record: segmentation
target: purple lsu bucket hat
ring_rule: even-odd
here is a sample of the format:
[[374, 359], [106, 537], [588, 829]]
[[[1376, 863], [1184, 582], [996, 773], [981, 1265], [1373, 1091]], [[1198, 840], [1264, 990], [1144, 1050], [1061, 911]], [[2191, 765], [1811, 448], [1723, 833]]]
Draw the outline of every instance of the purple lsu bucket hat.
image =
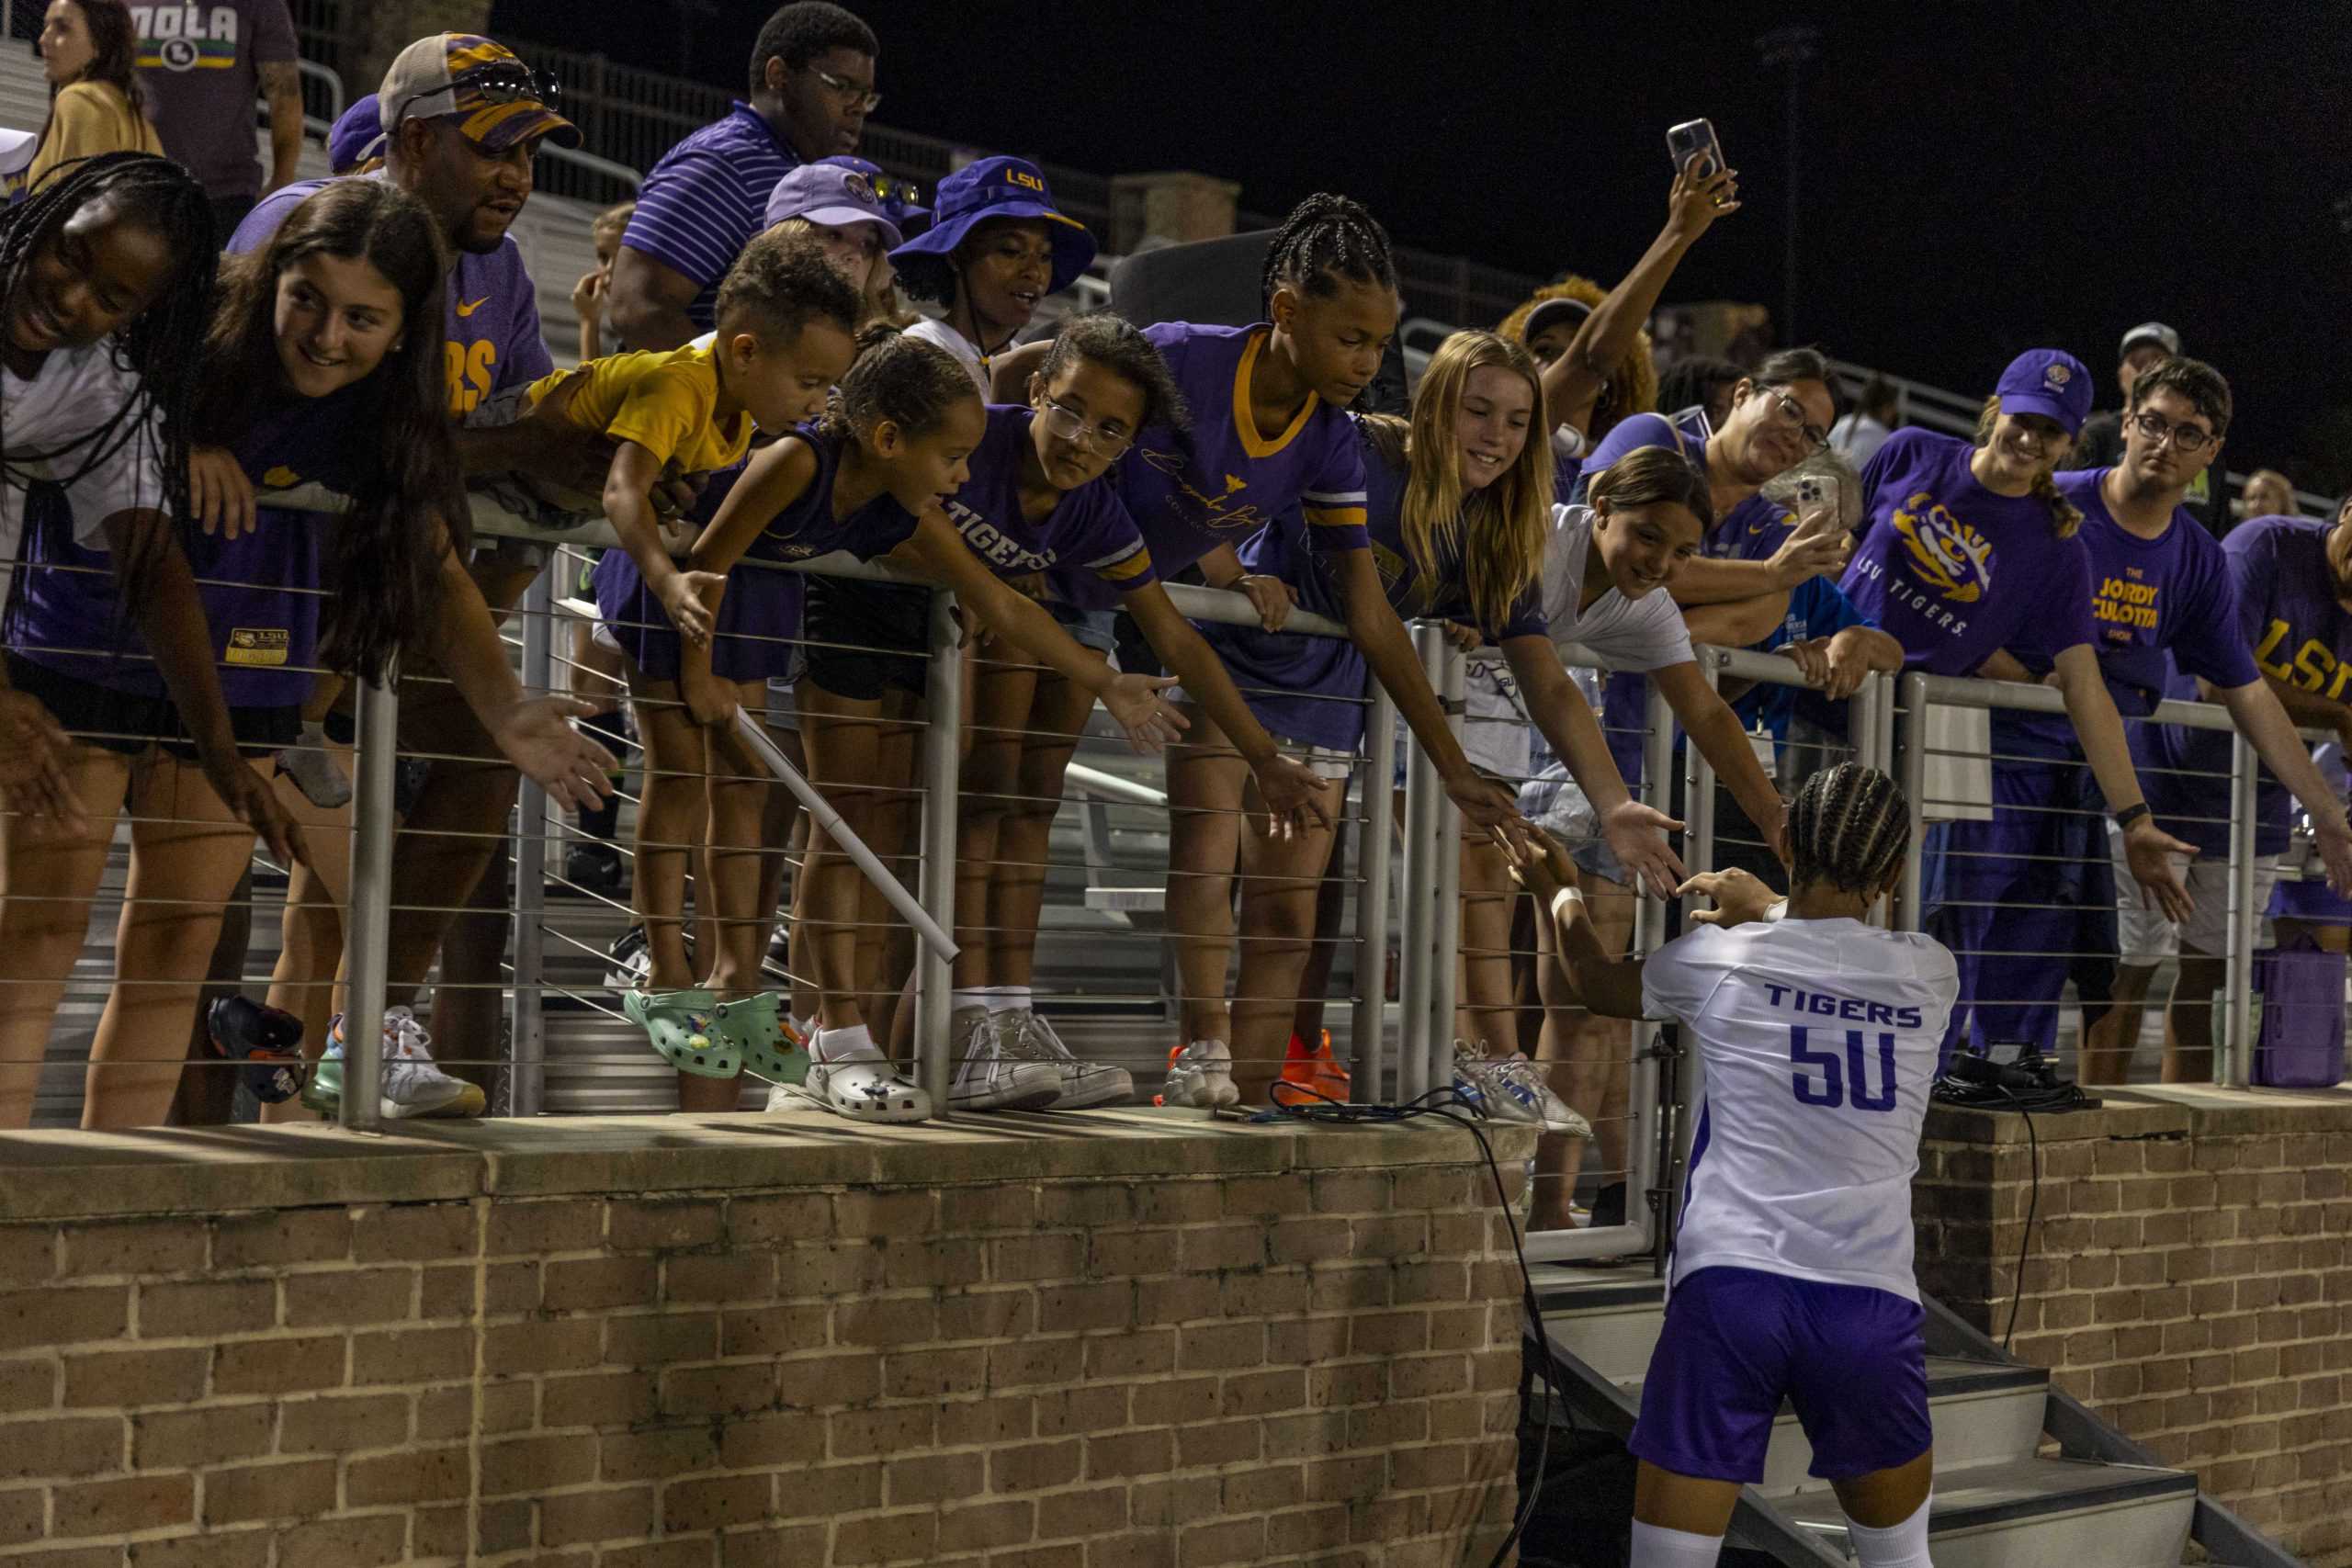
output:
[[914, 254], [948, 258], [974, 226], [997, 219], [1042, 220], [1047, 225], [1054, 259], [1050, 293], [1068, 288], [1094, 259], [1098, 246], [1083, 225], [1056, 209], [1043, 173], [1035, 164], [1017, 157], [997, 156], [980, 160], [946, 176], [937, 187], [932, 228], [892, 252], [894, 263]]
[[2039, 414], [2057, 422], [2070, 438], [2077, 434], [2090, 412], [2093, 395], [2092, 378], [2083, 364], [2064, 350], [2036, 349], [2017, 356], [2003, 373], [1995, 390], [2004, 412], [2013, 414]]

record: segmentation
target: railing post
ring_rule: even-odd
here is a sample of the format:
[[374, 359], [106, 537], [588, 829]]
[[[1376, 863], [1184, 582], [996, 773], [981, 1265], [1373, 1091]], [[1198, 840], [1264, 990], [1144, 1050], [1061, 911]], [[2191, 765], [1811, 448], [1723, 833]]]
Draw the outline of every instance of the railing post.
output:
[[[957, 841], [957, 795], [962, 714], [962, 638], [952, 595], [943, 591], [932, 594], [926, 698], [928, 719], [922, 745], [922, 855], [919, 894], [923, 908], [944, 931], [954, 931]], [[953, 974], [951, 964], [926, 942], [918, 942], [915, 1049], [921, 1084], [940, 1113], [946, 1110], [953, 1066], [948, 1059]]]
[[[1459, 808], [1442, 787], [1432, 791], [1431, 853], [1433, 873], [1431, 962], [1429, 1005], [1430, 1088], [1450, 1088], [1453, 1074], [1453, 1054], [1461, 961], [1461, 909], [1460, 890], [1462, 816]], [[1445, 635], [1443, 626], [1430, 626], [1435, 660], [1432, 685], [1445, 713], [1448, 730], [1460, 741], [1464, 706], [1466, 656]]]
[[[1694, 874], [1716, 870], [1714, 795], [1716, 773], [1698, 745], [1686, 743], [1684, 778], [1685, 865]], [[1697, 661], [1702, 679], [1711, 690], [1720, 686], [1720, 658], [1713, 648], [1701, 648]], [[1682, 901], [1686, 930], [1691, 913], [1706, 905], [1702, 896], [1693, 894]]]
[[1385, 1066], [1385, 978], [1391, 856], [1391, 797], [1395, 763], [1395, 709], [1385, 687], [1368, 674], [1361, 817], [1355, 827], [1355, 852], [1351, 863], [1359, 878], [1354, 960], [1356, 988], [1351, 1026], [1356, 1100], [1380, 1102], [1384, 1079], [1395, 1088], [1396, 1072]]
[[2228, 912], [2228, 937], [2223, 998], [2227, 1026], [2210, 1032], [2215, 1045], [2211, 1079], [2217, 1086], [2244, 1088], [2249, 1083], [2259, 1027], [2251, 1010], [2253, 949], [2261, 912], [2254, 908], [2256, 795], [2256, 756], [2244, 731], [2232, 728], [2232, 757]]
[[1889, 769], [1886, 706], [1889, 692], [1886, 677], [1875, 671], [1866, 674], [1848, 706], [1848, 730], [1855, 761], [1883, 771]]
[[[1652, 1081], [1649, 1136], [1628, 1136], [1628, 1165], [1640, 1162], [1640, 1168], [1625, 1171], [1629, 1219], [1637, 1198], [1645, 1203], [1658, 1192], [1658, 1230], [1653, 1241], [1661, 1258], [1670, 1248], [1680, 1184], [1679, 1173], [1690, 1144], [1685, 1111], [1689, 1102], [1679, 1059], [1657, 1054], [1652, 1074], [1634, 1073]], [[1675, 714], [1655, 680], [1645, 682], [1643, 770], [1645, 789], [1654, 808], [1670, 813]], [[1662, 900], [1638, 896], [1635, 900], [1634, 951], [1647, 954], [1665, 942], [1666, 906]], [[1633, 1029], [1636, 1047], [1656, 1052], [1662, 1043], [1663, 1026], [1641, 1022]], [[1707, 869], [1694, 859], [1697, 848], [1686, 819], [1682, 859], [1693, 872]], [[1637, 1109], [1634, 1134], [1644, 1133]]]
[[1898, 782], [1907, 802], [1911, 829], [1905, 855], [1903, 873], [1897, 890], [1894, 930], [1916, 931], [1923, 928], [1924, 802], [1921, 797], [1927, 774], [1927, 720], [1926, 675], [1912, 671], [1900, 678], [1901, 712], [1898, 717]]
[[[1428, 1069], [1433, 1055], [1427, 1035], [1435, 978], [1438, 911], [1425, 890], [1433, 889], [1438, 873], [1433, 850], [1442, 789], [1431, 757], [1415, 736], [1408, 765], [1403, 882], [1406, 891], [1400, 964], [1401, 1015], [1396, 1100], [1409, 1101], [1435, 1088]], [[1439, 650], [1444, 646], [1442, 627], [1418, 623], [1409, 628], [1424, 676], [1437, 692], [1442, 680]]]
[[339, 1122], [346, 1131], [381, 1132], [382, 1023], [386, 1002], [398, 736], [397, 669], [389, 662], [379, 683], [361, 681], [356, 694], [354, 829], [346, 940], [347, 998]]
[[[538, 1115], [544, 1109], [545, 1043], [544, 998], [545, 958], [545, 877], [550, 821], [546, 790], [526, 774], [519, 791], [514, 851], [513, 975], [509, 1018], [514, 1056], [508, 1082], [508, 1112], [515, 1117]], [[526, 696], [546, 695], [553, 689], [553, 572], [541, 571], [527, 587], [519, 607], [523, 647], [521, 682]]]

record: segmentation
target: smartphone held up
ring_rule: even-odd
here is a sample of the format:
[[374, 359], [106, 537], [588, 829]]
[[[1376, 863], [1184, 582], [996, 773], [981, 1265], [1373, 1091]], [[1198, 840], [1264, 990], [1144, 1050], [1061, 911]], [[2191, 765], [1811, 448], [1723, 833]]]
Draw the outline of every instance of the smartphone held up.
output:
[[1727, 168], [1712, 120], [1699, 118], [1674, 125], [1667, 133], [1670, 157], [1677, 170], [1690, 170], [1703, 179]]

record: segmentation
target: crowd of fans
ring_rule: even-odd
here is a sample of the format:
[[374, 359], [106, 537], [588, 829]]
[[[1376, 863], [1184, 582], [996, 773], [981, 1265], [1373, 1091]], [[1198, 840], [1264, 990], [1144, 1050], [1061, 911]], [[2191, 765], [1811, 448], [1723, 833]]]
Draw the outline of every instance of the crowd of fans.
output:
[[[1199, 1107], [1347, 1091], [1318, 1016], [1343, 876], [1333, 857], [1372, 681], [1385, 690], [1464, 819], [1461, 1091], [1550, 1130], [1536, 1224], [1572, 1224], [1585, 1144], [1623, 1170], [1628, 1036], [1557, 989], [1552, 931], [1518, 893], [1529, 833], [1570, 837], [1595, 931], [1622, 953], [1637, 903], [1684, 880], [1668, 815], [1637, 801], [1645, 705], [1655, 690], [1720, 779], [1719, 853], [1784, 889], [1785, 790], [1844, 743], [1847, 700], [1872, 671], [2044, 682], [2066, 710], [1995, 718], [1990, 818], [1940, 825], [1928, 842], [1930, 924], [1962, 958], [1955, 1039], [2049, 1051], [2069, 967], [2097, 1016], [2086, 1077], [2122, 1071], [2156, 957], [2184, 960], [2167, 1075], [2202, 1072], [2201, 980], [2218, 953], [2228, 795], [2203, 734], [2132, 724], [2168, 694], [2219, 700], [2264, 760], [2259, 874], [2275, 878], [2295, 796], [2337, 895], [2352, 890], [2352, 829], [2293, 726], [2352, 730], [2352, 518], [2301, 519], [2278, 475], [2257, 475], [2234, 528], [2219, 479], [2232, 389], [2160, 322], [2124, 335], [2117, 410], [2096, 415], [2093, 372], [2056, 346], [2019, 355], [1992, 389], [1973, 441], [1907, 426], [1891, 385], [1841, 391], [1815, 350], [1654, 367], [1645, 327], [1685, 254], [1739, 209], [1737, 173], [1698, 159], [1675, 170], [1657, 241], [1613, 288], [1571, 277], [1433, 353], [1408, 402], [1376, 408], [1402, 306], [1385, 230], [1357, 200], [1312, 196], [1269, 239], [1251, 319], [1032, 323], [1097, 254], [1028, 161], [985, 157], [920, 194], [856, 155], [883, 51], [861, 19], [822, 0], [784, 6], [759, 32], [743, 101], [675, 145], [595, 228], [597, 267], [574, 286], [584, 363], [557, 371], [511, 225], [531, 195], [535, 152], [580, 139], [508, 48], [469, 34], [419, 39], [333, 130], [330, 179], [293, 182], [291, 37], [281, 0], [199, 7], [53, 0], [42, 38], [57, 107], [0, 233], [7, 408], [0, 562], [8, 581], [0, 840], [0, 1125], [21, 1125], [119, 821], [129, 817], [132, 872], [84, 1102], [88, 1125], [153, 1123], [173, 1113], [192, 1025], [240, 1057], [267, 1116], [334, 1111], [345, 1089], [334, 997], [348, 879], [352, 682], [399, 670], [404, 773], [388, 963], [395, 1002], [481, 958], [447, 937], [469, 898], [492, 903], [520, 777], [578, 813], [567, 878], [630, 903], [636, 924], [613, 953], [626, 1015], [676, 1070], [682, 1109], [731, 1108], [748, 1070], [791, 1101], [867, 1121], [1127, 1101], [1129, 1073], [1077, 1056], [1034, 1003], [1049, 828], [1079, 736], [1099, 704], [1140, 750], [1169, 751], [1170, 908], [1183, 1015], [1160, 1096]], [[940, 1108], [908, 1076], [911, 938], [840, 842], [768, 780], [761, 725], [884, 862], [909, 858], [933, 609], [928, 587], [775, 570], [842, 551], [953, 590], [972, 642], [957, 863], [953, 1090]], [[558, 549], [472, 529], [486, 504], [561, 532], [601, 513], [619, 540], [560, 589], [598, 607], [571, 645], [569, 697], [519, 690], [497, 629]], [[256, 839], [292, 875], [270, 1006], [201, 996]], [[408, 1004], [384, 1021], [386, 1115], [477, 1114], [481, 1075], [445, 1071]], [[1458, 737], [1409, 646], [1404, 617], [1447, 621], [1475, 661]], [[1261, 625], [1195, 627], [1163, 587], [1180, 576], [1248, 595]], [[1781, 654], [1787, 682], [1710, 682], [1693, 642]], [[240, 107], [269, 94], [276, 164], [266, 186]], [[616, 788], [629, 750], [642, 756], [632, 840], [620, 843]], [[299, 483], [350, 498], [334, 519], [274, 502]], [[1284, 632], [1299, 607], [1345, 626], [1344, 639]]]

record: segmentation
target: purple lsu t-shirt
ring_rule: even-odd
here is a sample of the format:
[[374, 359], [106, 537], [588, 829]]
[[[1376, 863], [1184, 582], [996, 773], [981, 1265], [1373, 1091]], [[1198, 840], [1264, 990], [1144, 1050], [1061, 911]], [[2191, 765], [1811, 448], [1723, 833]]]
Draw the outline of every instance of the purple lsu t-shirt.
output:
[[[184, 535], [226, 701], [233, 708], [295, 706], [304, 701], [317, 669], [324, 534], [334, 522], [316, 513], [263, 507], [256, 513], [256, 527], [232, 540], [220, 536]], [[152, 697], [168, 694], [160, 674], [122, 613], [107, 554], [75, 546], [61, 530], [42, 528], [33, 543], [34, 558], [62, 570], [31, 572], [9, 637], [23, 657], [75, 679]], [[277, 394], [261, 404], [231, 450], [254, 485], [275, 489], [312, 482], [346, 493], [357, 483], [355, 459], [368, 448], [355, 439], [353, 423], [362, 389], [352, 386], [321, 400]]]
[[1044, 573], [1057, 599], [1086, 609], [1109, 608], [1121, 596], [1157, 580], [1151, 555], [1106, 476], [1065, 493], [1046, 517], [1033, 521], [1023, 515], [1020, 484], [1026, 455], [1031, 452], [1033, 411], [1025, 405], [990, 405], [984, 437], [968, 457], [969, 479], [943, 507], [969, 550], [997, 576], [1009, 579]]
[[[2112, 468], [2068, 471], [2054, 477], [2058, 488], [2085, 515], [2079, 534], [2090, 569], [2095, 650], [2112, 699], [2126, 718], [2145, 716], [2162, 696], [2173, 667], [2224, 688], [2245, 685], [2258, 678], [2237, 626], [2237, 607], [2221, 545], [2186, 509], [2176, 509], [2165, 533], [2151, 540], [2131, 533], [2114, 519], [2104, 500], [2102, 484]], [[2080, 751], [2073, 726], [2065, 716], [1996, 709], [1992, 731], [1996, 754], [2071, 758]], [[2019, 654], [2019, 660], [2037, 677], [2048, 672], [2049, 660]], [[2149, 727], [2130, 726], [2135, 737]]]
[[842, 519], [834, 517], [833, 492], [846, 437], [831, 434], [815, 424], [802, 424], [792, 433], [810, 448], [818, 462], [818, 472], [799, 497], [769, 521], [747, 548], [746, 555], [778, 562], [801, 561], [841, 550], [867, 560], [888, 554], [916, 533], [919, 519], [885, 491]]
[[[553, 372], [553, 362], [543, 338], [534, 284], [511, 234], [486, 254], [460, 252], [446, 283], [444, 364], [450, 416], [461, 421], [494, 395], [529, 384]], [[311, 179], [288, 186], [264, 199], [239, 225], [226, 248], [233, 254], [264, 249], [294, 208], [330, 182]], [[380, 174], [345, 177], [379, 179]]]
[[1224, 543], [1238, 544], [1295, 506], [1304, 513], [1315, 548], [1364, 548], [1364, 479], [1352, 424], [1342, 411], [1311, 395], [1286, 430], [1271, 438], [1261, 434], [1250, 413], [1250, 375], [1272, 332], [1266, 323], [1237, 328], [1168, 321], [1148, 328], [1145, 334], [1164, 356], [1193, 412], [1189, 434], [1159, 426], [1145, 431], [1123, 457], [1116, 471], [1124, 501], [1161, 574], [1181, 570]]
[[1903, 645], [1905, 669], [1955, 676], [1973, 676], [1996, 649], [2048, 664], [2067, 649], [2094, 641], [2087, 557], [2079, 540], [2055, 538], [2049, 506], [2034, 496], [2006, 497], [1988, 491], [1975, 480], [1968, 466], [1974, 448], [1961, 439], [1907, 428], [1887, 440], [1862, 473], [1867, 519], [1862, 540], [1839, 585], [1858, 609]]
[[[2330, 525], [2311, 519], [2267, 516], [2242, 523], [2219, 543], [2236, 605], [2235, 637], [2259, 671], [2298, 690], [2342, 703], [2352, 687], [2352, 615], [2338, 603], [2325, 548]], [[2163, 827], [2211, 856], [2228, 851], [2232, 739], [2230, 732], [2163, 726], [2154, 728], [2139, 750], [2144, 790]], [[2257, 788], [2256, 852], [2277, 853], [2287, 846], [2290, 796], [2265, 769]], [[2191, 699], [2198, 695], [2193, 681], [2183, 674], [2167, 694]]]

